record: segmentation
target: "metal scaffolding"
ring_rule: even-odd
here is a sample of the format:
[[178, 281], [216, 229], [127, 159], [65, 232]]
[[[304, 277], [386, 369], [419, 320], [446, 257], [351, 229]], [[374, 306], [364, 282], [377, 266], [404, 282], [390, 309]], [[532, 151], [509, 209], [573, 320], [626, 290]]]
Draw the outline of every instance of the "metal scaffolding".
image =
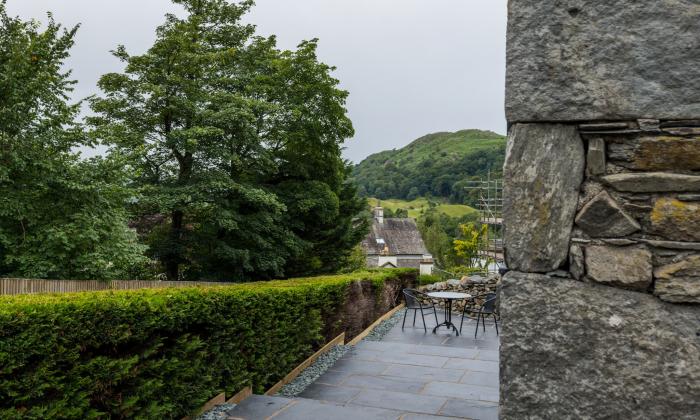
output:
[[[482, 178], [478, 181], [467, 181], [467, 190], [476, 192], [478, 202], [477, 206], [480, 216], [479, 223], [488, 225], [487, 236], [481, 246], [482, 248], [479, 252], [480, 256], [494, 261], [497, 266], [504, 266], [503, 235], [503, 221], [502, 217], [503, 199], [503, 179], [492, 179], [490, 171], [486, 179]], [[497, 267], [490, 265], [491, 271], [497, 271]]]

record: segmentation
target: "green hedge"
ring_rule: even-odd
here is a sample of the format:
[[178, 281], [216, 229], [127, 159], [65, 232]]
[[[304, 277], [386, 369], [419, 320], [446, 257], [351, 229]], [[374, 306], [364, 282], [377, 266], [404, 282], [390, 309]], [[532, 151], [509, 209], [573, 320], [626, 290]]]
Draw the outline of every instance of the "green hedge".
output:
[[439, 276], [435, 275], [429, 275], [425, 274], [419, 276], [418, 281], [420, 285], [427, 285], [439, 282], [443, 281], [442, 280]]
[[[354, 335], [359, 332], [358, 316], [365, 326], [398, 301], [400, 288], [416, 285], [415, 270], [382, 270], [345, 275], [198, 288], [145, 289], [132, 291], [108, 291], [45, 295], [0, 296], [0, 418], [179, 418], [190, 413], [222, 390], [229, 396], [250, 384], [258, 394], [280, 379], [327, 340], [345, 330]], [[363, 313], [357, 313], [353, 299], [374, 299]]]

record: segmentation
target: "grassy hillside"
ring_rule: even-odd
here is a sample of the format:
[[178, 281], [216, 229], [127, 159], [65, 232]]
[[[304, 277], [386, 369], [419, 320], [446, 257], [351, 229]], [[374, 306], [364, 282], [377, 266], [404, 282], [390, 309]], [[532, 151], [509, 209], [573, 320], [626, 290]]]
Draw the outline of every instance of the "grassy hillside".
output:
[[505, 137], [490, 131], [474, 130], [464, 130], [452, 133], [445, 132], [426, 135], [414, 141], [403, 148], [378, 153], [368, 157], [354, 168], [353, 176], [357, 183], [361, 194], [382, 199], [395, 198], [410, 200], [425, 196], [441, 197], [456, 203], [470, 202], [465, 190], [465, 181], [485, 176], [490, 170], [495, 177], [500, 175], [505, 153]]
[[[390, 199], [381, 200], [381, 206], [394, 212], [398, 209], [404, 209], [408, 210], [408, 216], [416, 219], [420, 216], [421, 212], [430, 208], [429, 200], [425, 198], [420, 198], [412, 200]], [[439, 203], [436, 207], [436, 211], [455, 218], [461, 218], [466, 215], [471, 214], [476, 214], [478, 210], [466, 205]], [[368, 204], [372, 207], [376, 206], [378, 199], [374, 198], [368, 198]]]

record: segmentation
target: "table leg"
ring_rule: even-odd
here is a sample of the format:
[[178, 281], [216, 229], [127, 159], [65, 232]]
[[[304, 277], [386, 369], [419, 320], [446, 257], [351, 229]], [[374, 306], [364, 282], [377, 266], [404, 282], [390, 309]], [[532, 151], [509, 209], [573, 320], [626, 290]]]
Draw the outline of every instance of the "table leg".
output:
[[435, 333], [439, 327], [444, 325], [449, 330], [450, 328], [454, 330], [459, 337], [459, 331], [456, 327], [451, 321], [452, 317], [452, 299], [446, 299], [446, 302], [444, 306], [444, 311], [445, 315], [444, 318], [444, 322], [439, 324], [433, 329], [433, 333]]

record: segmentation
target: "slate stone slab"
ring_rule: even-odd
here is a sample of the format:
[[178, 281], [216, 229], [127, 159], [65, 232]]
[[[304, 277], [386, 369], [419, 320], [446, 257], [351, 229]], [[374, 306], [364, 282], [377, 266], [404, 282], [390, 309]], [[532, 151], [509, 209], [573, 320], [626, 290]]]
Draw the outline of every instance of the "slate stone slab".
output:
[[267, 418], [280, 412], [288, 406], [294, 403], [292, 399], [281, 397], [277, 397], [261, 395], [253, 395], [244, 400], [233, 409], [227, 412], [230, 420], [257, 420]]
[[490, 387], [485, 387], [469, 384], [458, 384], [443, 382], [432, 382], [427, 384], [422, 393], [426, 395], [443, 396], [458, 399], [487, 401], [497, 403], [499, 399], [498, 389]]
[[664, 135], [665, 136], [644, 136], [640, 138], [621, 142], [612, 142], [609, 146], [608, 151], [610, 159], [616, 161], [615, 163], [630, 169], [652, 171], [696, 171], [700, 170], [700, 138], [689, 138]]
[[567, 260], [570, 234], [573, 224], [585, 161], [583, 144], [576, 126], [556, 124], [517, 124], [510, 130], [504, 168], [504, 190], [503, 205], [505, 254], [507, 266], [513, 270], [544, 273], [555, 270]]
[[407, 412], [433, 414], [437, 414], [441, 407], [446, 403], [447, 399], [443, 397], [437, 397], [431, 396], [389, 391], [371, 390], [364, 390], [355, 398], [349, 404], [399, 410]]
[[499, 407], [497, 405], [478, 401], [450, 400], [443, 407], [440, 412], [441, 415], [472, 419], [477, 420], [498, 420]]
[[621, 0], [606, 1], [578, 0], [545, 1], [539, 0], [511, 0], [509, 4], [507, 46], [506, 111], [508, 122], [519, 122], [634, 119], [639, 118], [668, 119], [691, 119], [700, 117], [700, 34], [700, 9], [696, 0], [653, 1]]
[[592, 418], [696, 419], [700, 409], [700, 319], [700, 305], [680, 305], [663, 302], [652, 295], [571, 280], [549, 278], [543, 275], [509, 272], [504, 278], [501, 307], [503, 326], [501, 337], [501, 420], [520, 419]]
[[597, 195], [582, 208], [576, 217], [575, 222], [585, 233], [592, 237], [605, 237], [612, 238], [625, 236], [635, 232], [641, 229], [639, 223], [623, 210], [618, 204], [606, 191], [602, 191]]
[[604, 138], [597, 137], [595, 138], [591, 138], [588, 143], [586, 170], [587, 176], [597, 176], [605, 173], [606, 165], [606, 150]]
[[595, 281], [628, 289], [644, 291], [649, 287], [652, 281], [652, 253], [643, 246], [632, 246], [622, 247], [599, 245], [592, 245], [585, 248], [585, 262], [587, 275]]
[[327, 401], [341, 403], [346, 403], [356, 396], [360, 391], [359, 389], [340, 386], [329, 385], [318, 383], [313, 383], [304, 390], [299, 396], [306, 398]]
[[666, 301], [673, 302], [700, 303], [700, 255], [691, 255], [677, 262], [659, 267], [654, 270], [655, 283], [654, 294]]
[[640, 193], [661, 192], [693, 192], [700, 191], [700, 176], [659, 172], [647, 172], [645, 173], [624, 173], [609, 175], [602, 178], [605, 183], [610, 186], [619, 191]]
[[700, 203], [682, 201], [672, 198], [660, 198], [654, 202], [654, 207], [650, 216], [652, 232], [662, 236], [668, 239], [678, 241], [700, 241]]
[[378, 408], [354, 406], [342, 406], [313, 400], [303, 399], [297, 399], [295, 403], [284, 410], [274, 417], [275, 420], [361, 420], [398, 420], [401, 415], [400, 411], [382, 409]]

